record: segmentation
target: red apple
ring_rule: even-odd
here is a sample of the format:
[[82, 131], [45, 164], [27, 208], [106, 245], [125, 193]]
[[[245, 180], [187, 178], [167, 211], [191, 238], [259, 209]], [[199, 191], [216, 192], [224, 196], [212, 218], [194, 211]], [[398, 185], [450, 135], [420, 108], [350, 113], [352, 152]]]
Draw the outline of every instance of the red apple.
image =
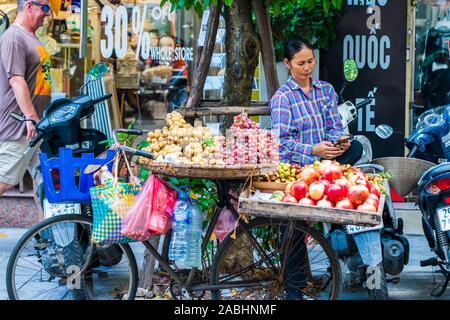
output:
[[304, 197], [305, 197], [307, 192], [308, 192], [308, 185], [302, 180], [294, 182], [291, 186], [290, 191], [290, 193], [298, 200], [299, 200]]
[[344, 199], [336, 203], [335, 207], [341, 209], [349, 209], [353, 210], [354, 208], [353, 204], [352, 203], [348, 198], [344, 198]]
[[330, 181], [333, 181], [342, 177], [342, 173], [339, 166], [338, 166], [334, 164], [331, 164], [325, 168], [323, 172], [323, 176], [326, 177], [324, 178]]
[[309, 185], [313, 182], [319, 179], [320, 175], [314, 168], [310, 167], [307, 167], [302, 170], [301, 175], [300, 175], [302, 180], [303, 180]]
[[322, 199], [323, 196], [325, 191], [325, 186], [321, 183], [316, 181], [316, 182], [311, 183], [308, 190], [310, 198], [317, 201], [321, 199]]
[[357, 185], [351, 186], [348, 192], [348, 197], [351, 202], [356, 206], [361, 204], [365, 201], [366, 201], [369, 196], [369, 192], [368, 188], [364, 185]]
[[308, 206], [315, 206], [316, 204], [317, 203], [313, 200], [309, 198], [305, 197], [301, 199], [300, 199], [298, 203], [299, 205]]
[[345, 187], [342, 186], [335, 183], [328, 185], [328, 187], [326, 193], [327, 196], [330, 201], [337, 202], [343, 199], [346, 195]]
[[290, 203], [297, 204], [297, 201], [295, 197], [288, 193], [281, 199], [281, 202], [286, 203]]
[[324, 198], [325, 199], [322, 199], [317, 202], [317, 206], [320, 207], [325, 207], [330, 208], [334, 207], [334, 204], [330, 201], [329, 200]]
[[373, 212], [377, 212], [377, 208], [371, 204], [364, 202], [364, 203], [358, 206], [357, 209], [359, 211]]

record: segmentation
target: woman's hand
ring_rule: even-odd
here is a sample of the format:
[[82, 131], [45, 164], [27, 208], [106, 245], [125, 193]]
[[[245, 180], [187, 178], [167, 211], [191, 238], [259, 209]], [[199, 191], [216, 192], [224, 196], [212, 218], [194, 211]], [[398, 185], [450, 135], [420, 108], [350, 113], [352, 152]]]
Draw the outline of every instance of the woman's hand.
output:
[[330, 142], [326, 141], [322, 141], [321, 143], [314, 145], [312, 150], [312, 154], [320, 157], [327, 160], [331, 160], [334, 159], [339, 156], [345, 152], [345, 150], [335, 146]]

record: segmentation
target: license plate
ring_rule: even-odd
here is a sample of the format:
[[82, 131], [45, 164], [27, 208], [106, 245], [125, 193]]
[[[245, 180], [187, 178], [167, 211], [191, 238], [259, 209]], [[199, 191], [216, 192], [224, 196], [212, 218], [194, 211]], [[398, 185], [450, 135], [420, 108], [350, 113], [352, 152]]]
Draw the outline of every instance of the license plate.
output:
[[381, 221], [379, 225], [373, 227], [369, 227], [352, 225], [347, 225], [346, 228], [348, 234], [353, 234], [370, 231], [377, 230], [383, 228], [383, 221]]
[[45, 218], [48, 218], [64, 214], [81, 214], [81, 209], [80, 204], [76, 203], [49, 203], [47, 199], [44, 199], [44, 210]]
[[447, 207], [442, 207], [437, 209], [437, 212], [440, 225], [442, 231], [446, 231], [450, 230], [450, 206], [445, 206]]

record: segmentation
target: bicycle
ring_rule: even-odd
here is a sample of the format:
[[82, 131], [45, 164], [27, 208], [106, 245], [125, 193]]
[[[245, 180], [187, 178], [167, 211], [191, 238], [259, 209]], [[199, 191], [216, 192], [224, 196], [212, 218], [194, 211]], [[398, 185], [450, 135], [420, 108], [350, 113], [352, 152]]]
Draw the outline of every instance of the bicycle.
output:
[[[240, 183], [239, 179], [227, 180], [213, 179], [217, 189], [218, 198], [214, 212], [204, 234], [202, 245], [202, 253], [203, 257], [202, 268], [183, 269], [177, 266], [177, 262], [168, 260], [168, 252], [170, 241], [170, 230], [165, 236], [161, 254], [147, 241], [142, 242], [145, 247], [172, 279], [170, 289], [174, 299], [198, 299], [208, 297], [204, 294], [209, 291], [211, 299], [286, 299], [288, 290], [301, 291], [303, 299], [337, 299], [342, 288], [341, 271], [338, 259], [332, 250], [330, 245], [321, 233], [304, 222], [265, 218], [255, 218], [246, 223], [232, 205], [229, 192], [233, 184]], [[228, 208], [238, 221], [235, 232], [227, 236], [222, 243], [210, 240], [221, 211], [224, 207]], [[83, 260], [78, 262], [81, 283], [87, 283], [86, 287], [92, 291], [92, 265], [95, 261], [96, 244], [85, 245]], [[125, 271], [130, 273], [128, 285], [119, 297], [133, 299], [137, 289], [138, 275], [134, 255], [129, 256], [128, 245], [121, 245], [122, 250], [127, 256], [132, 266]], [[303, 269], [286, 271], [288, 257], [292, 258], [301, 251], [307, 253], [302, 259]], [[61, 221], [81, 221], [90, 225], [85, 228], [87, 236], [92, 229], [92, 216], [87, 216], [82, 219], [77, 215], [62, 217]], [[119, 150], [132, 155], [151, 157], [149, 153], [120, 145]], [[292, 283], [290, 279], [300, 274], [306, 279], [300, 284]], [[11, 268], [8, 262], [7, 277], [11, 278]], [[87, 289], [87, 293], [80, 298], [93, 298]], [[293, 234], [297, 235], [302, 241], [293, 241]], [[144, 133], [138, 130], [130, 130], [135, 133]], [[30, 236], [34, 233], [29, 230], [26, 235]], [[7, 280], [9, 294], [11, 285]], [[20, 252], [17, 247], [13, 253]], [[49, 225], [47, 220], [42, 226]], [[38, 225], [32, 229], [35, 233]], [[130, 132], [128, 129], [121, 132]]]

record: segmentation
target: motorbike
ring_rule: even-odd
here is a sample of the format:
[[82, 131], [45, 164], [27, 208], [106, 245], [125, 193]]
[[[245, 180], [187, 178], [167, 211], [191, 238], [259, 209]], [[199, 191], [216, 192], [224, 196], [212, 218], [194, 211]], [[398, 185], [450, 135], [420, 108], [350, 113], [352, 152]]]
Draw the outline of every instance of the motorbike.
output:
[[[443, 282], [434, 289], [431, 295], [438, 297], [444, 293], [450, 280], [450, 254], [449, 249], [450, 229], [450, 125], [450, 105], [440, 106], [423, 113], [419, 118], [415, 128], [409, 137], [405, 139], [406, 146], [410, 151], [406, 159], [411, 158], [426, 160], [429, 165], [427, 170], [422, 173], [418, 179], [417, 186], [418, 197], [417, 204], [422, 214], [422, 227], [430, 249], [436, 256], [419, 262], [422, 267], [437, 266], [444, 277]], [[380, 137], [387, 139], [394, 133], [393, 129], [386, 125], [377, 127]]]
[[[382, 223], [374, 227], [363, 227], [350, 225], [344, 226], [332, 226], [328, 236], [330, 243], [340, 259], [344, 270], [344, 282], [347, 287], [366, 287], [370, 300], [383, 300], [388, 299], [387, 280], [386, 274], [395, 276], [401, 273], [409, 260], [409, 242], [403, 235], [403, 222], [401, 218], [397, 219], [391, 198], [387, 187], [386, 203], [383, 212]], [[381, 165], [371, 164], [372, 156], [370, 141], [365, 136], [359, 136], [358, 140], [362, 143], [365, 152], [361, 158], [355, 165], [368, 174], [383, 173], [384, 169]], [[348, 124], [357, 117], [357, 109], [370, 103], [372, 99], [367, 99], [355, 106], [348, 101], [339, 104], [339, 110], [344, 128], [348, 131]], [[354, 60], [347, 60], [344, 64], [344, 85], [339, 94], [341, 102], [342, 96], [346, 84], [355, 80], [358, 73], [358, 69]]]

